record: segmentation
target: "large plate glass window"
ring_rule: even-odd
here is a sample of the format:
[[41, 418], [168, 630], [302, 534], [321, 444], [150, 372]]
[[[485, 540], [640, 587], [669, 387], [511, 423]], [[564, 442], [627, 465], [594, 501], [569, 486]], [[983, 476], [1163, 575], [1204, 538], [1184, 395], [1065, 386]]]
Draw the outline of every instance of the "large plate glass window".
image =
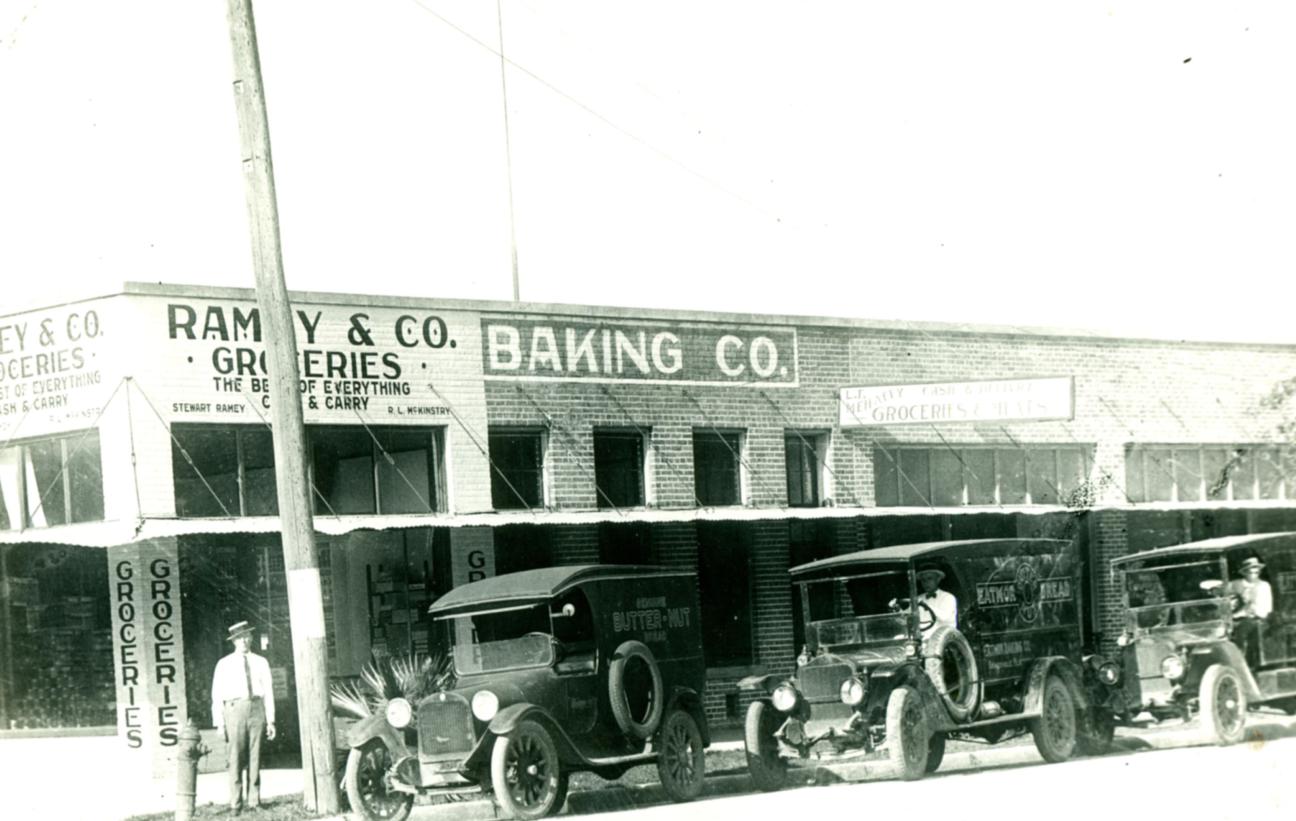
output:
[[430, 513], [444, 510], [444, 428], [313, 427], [308, 429], [316, 494], [316, 514], [374, 514]]

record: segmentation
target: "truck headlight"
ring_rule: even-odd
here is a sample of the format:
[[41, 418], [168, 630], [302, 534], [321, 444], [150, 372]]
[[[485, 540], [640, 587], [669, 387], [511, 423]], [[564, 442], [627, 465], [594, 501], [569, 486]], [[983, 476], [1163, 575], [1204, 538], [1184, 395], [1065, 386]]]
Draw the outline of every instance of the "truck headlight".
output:
[[480, 690], [472, 696], [471, 707], [473, 715], [480, 721], [487, 722], [494, 718], [499, 709], [499, 700], [496, 694], [489, 690]]
[[797, 701], [797, 694], [795, 689], [791, 685], [784, 683], [775, 688], [771, 695], [771, 700], [775, 708], [784, 713], [790, 712], [796, 707]]
[[1112, 662], [1105, 662], [1098, 667], [1097, 675], [1100, 681], [1107, 686], [1114, 686], [1119, 682], [1121, 672], [1119, 666]]
[[1173, 680], [1177, 680], [1183, 676], [1185, 671], [1184, 664], [1178, 655], [1170, 655], [1163, 658], [1161, 665], [1161, 670], [1162, 674], [1166, 679]]
[[850, 706], [855, 706], [861, 703], [864, 699], [866, 688], [864, 683], [859, 678], [851, 677], [843, 682], [840, 688], [840, 698], [843, 703]]
[[393, 728], [402, 729], [411, 724], [412, 716], [412, 708], [410, 702], [403, 698], [395, 698], [390, 700], [386, 706], [385, 715], [387, 721]]

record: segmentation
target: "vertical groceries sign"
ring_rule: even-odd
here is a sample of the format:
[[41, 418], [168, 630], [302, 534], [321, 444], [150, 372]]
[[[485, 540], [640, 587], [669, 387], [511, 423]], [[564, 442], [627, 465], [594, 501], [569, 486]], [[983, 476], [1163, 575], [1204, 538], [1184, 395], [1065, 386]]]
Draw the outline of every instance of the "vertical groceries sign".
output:
[[108, 557], [119, 737], [124, 753], [147, 761], [155, 778], [174, 773], [177, 737], [186, 720], [186, 691], [178, 552], [174, 539], [142, 542], [109, 548]]
[[1072, 377], [1038, 378], [857, 387], [847, 387], [840, 390], [839, 422], [842, 427], [1024, 420], [1068, 420], [1074, 417], [1074, 386]]
[[798, 383], [796, 330], [792, 329], [640, 322], [591, 322], [482, 317], [483, 370], [486, 377], [531, 380], [573, 380], [599, 382], [645, 382], [705, 385], [757, 385], [765, 387], [795, 387]]

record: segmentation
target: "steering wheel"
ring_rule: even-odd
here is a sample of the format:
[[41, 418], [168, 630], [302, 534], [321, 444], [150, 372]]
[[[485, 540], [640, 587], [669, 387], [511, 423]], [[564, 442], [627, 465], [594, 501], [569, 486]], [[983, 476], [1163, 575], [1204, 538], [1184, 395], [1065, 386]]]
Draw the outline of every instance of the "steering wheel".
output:
[[[925, 602], [919, 600], [918, 605], [919, 610], [918, 615], [918, 626], [920, 631], [924, 632], [935, 626], [938, 621], [938, 619], [933, 609]], [[924, 624], [924, 610], [926, 615], [931, 618]]]

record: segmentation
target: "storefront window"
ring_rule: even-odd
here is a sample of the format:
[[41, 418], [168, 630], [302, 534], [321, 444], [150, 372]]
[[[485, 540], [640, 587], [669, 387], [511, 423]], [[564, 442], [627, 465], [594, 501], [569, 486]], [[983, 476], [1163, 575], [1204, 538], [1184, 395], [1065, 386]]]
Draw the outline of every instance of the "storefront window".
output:
[[43, 527], [103, 520], [103, 484], [98, 430], [84, 432], [14, 444], [0, 450], [0, 527], [8, 531], [25, 527]]
[[0, 729], [34, 729], [114, 726], [116, 720], [112, 635], [108, 597], [109, 581], [103, 550], [60, 545], [0, 545], [0, 584], [9, 590], [0, 619]]

